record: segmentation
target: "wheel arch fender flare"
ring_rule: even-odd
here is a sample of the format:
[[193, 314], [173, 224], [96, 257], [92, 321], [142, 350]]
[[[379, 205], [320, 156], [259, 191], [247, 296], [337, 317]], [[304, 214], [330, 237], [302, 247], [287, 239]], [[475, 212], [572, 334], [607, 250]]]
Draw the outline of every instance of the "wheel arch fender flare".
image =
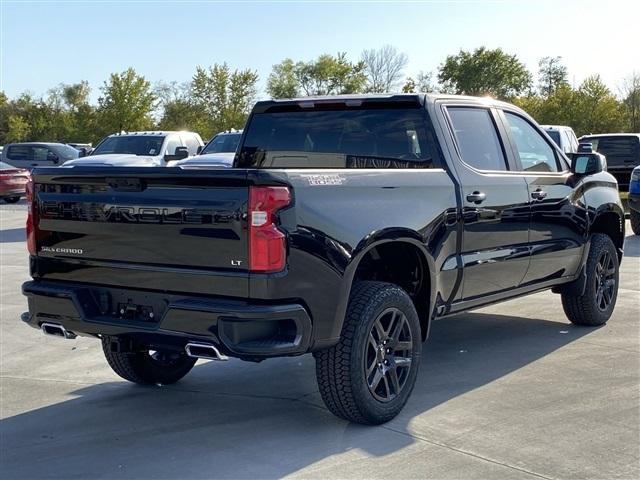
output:
[[613, 214], [617, 216], [619, 221], [619, 226], [616, 231], [616, 237], [612, 238], [618, 252], [619, 259], [620, 263], [622, 259], [625, 230], [625, 214], [621, 205], [615, 202], [605, 202], [592, 209], [588, 228], [587, 237], [589, 238], [595, 233], [610, 233], [599, 230], [597, 227], [602, 219]]
[[414, 246], [421, 256], [421, 260], [425, 263], [430, 287], [429, 298], [429, 310], [427, 322], [430, 322], [435, 304], [437, 289], [435, 271], [435, 260], [427, 249], [423, 237], [416, 231], [408, 228], [396, 227], [390, 227], [371, 233], [361, 240], [354, 249], [350, 261], [346, 267], [343, 275], [341, 293], [338, 301], [334, 323], [334, 332], [336, 337], [340, 336], [355, 275], [363, 259], [375, 248], [381, 245], [391, 243], [402, 243]]

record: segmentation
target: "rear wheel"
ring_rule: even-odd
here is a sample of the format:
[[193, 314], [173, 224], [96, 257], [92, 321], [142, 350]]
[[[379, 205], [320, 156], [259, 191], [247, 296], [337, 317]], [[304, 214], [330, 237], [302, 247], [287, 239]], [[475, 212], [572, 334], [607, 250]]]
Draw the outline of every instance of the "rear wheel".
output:
[[20, 200], [20, 196], [13, 196], [11, 197], [4, 197], [4, 201], [11, 204], [16, 203]]
[[602, 325], [608, 321], [614, 309], [617, 297], [619, 276], [617, 251], [610, 237], [603, 234], [593, 234], [588, 258], [585, 266], [586, 272], [586, 286], [583, 294], [567, 293], [562, 293], [562, 303], [565, 313], [571, 322], [578, 325], [591, 326], [597, 326]]
[[189, 357], [186, 353], [180, 352], [152, 350], [139, 347], [128, 353], [112, 351], [112, 338], [104, 336], [102, 340], [103, 351], [108, 363], [115, 373], [124, 379], [134, 383], [147, 385], [154, 384], [172, 384], [184, 377], [194, 366], [197, 359]]
[[405, 291], [396, 285], [380, 282], [360, 282], [354, 286], [350, 299], [340, 341], [335, 347], [316, 353], [316, 372], [320, 393], [328, 409], [336, 415], [350, 421], [365, 424], [381, 424], [394, 418], [405, 405], [413, 389], [416, 379], [420, 360], [421, 340], [419, 321], [413, 303]]
[[640, 212], [634, 210], [630, 210], [630, 221], [632, 230], [635, 235], [640, 235]]

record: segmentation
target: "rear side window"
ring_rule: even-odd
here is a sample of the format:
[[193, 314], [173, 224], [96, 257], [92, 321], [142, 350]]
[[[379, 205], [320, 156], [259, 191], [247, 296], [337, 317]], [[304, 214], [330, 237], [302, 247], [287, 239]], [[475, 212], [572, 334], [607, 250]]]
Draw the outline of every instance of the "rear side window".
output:
[[259, 113], [252, 116], [240, 154], [238, 165], [270, 168], [431, 168], [439, 164], [435, 157], [436, 148], [435, 138], [428, 123], [426, 112], [421, 108], [354, 108], [343, 110], [300, 110]]
[[476, 169], [486, 171], [503, 171], [507, 169], [505, 156], [497, 134], [496, 129], [489, 110], [484, 108], [462, 107], [448, 107], [448, 111], [456, 140], [463, 161]]
[[33, 147], [25, 145], [16, 145], [7, 147], [6, 158], [10, 160], [14, 160], [31, 161], [33, 152]]

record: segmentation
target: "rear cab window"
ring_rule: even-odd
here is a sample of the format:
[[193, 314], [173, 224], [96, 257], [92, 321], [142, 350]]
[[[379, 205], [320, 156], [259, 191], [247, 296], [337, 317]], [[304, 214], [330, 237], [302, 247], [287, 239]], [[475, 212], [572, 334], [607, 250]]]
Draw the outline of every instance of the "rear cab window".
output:
[[433, 168], [440, 165], [435, 137], [428, 119], [426, 110], [422, 107], [368, 107], [364, 104], [359, 107], [342, 106], [334, 107], [304, 108], [292, 105], [272, 111], [253, 114], [246, 128], [245, 136], [238, 158], [237, 167], [276, 168]]

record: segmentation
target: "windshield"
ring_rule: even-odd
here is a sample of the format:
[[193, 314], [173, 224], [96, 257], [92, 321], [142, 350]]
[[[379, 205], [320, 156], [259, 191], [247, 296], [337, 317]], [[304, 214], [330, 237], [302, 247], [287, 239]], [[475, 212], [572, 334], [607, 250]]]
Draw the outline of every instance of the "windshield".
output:
[[229, 133], [219, 134], [212, 138], [202, 151], [201, 154], [222, 153], [227, 152], [231, 153], [236, 151], [241, 135], [239, 131], [238, 133]]
[[547, 130], [546, 131], [546, 132], [556, 144], [557, 145], [560, 147], [561, 147], [561, 142], [560, 135], [559, 131], [553, 130], [555, 131]]
[[101, 142], [91, 154], [92, 156], [106, 154], [122, 154], [145, 155], [160, 155], [161, 149], [165, 136], [116, 136], [108, 137]]
[[428, 126], [426, 112], [419, 108], [354, 109], [330, 110], [291, 111], [255, 114], [250, 121], [238, 160], [238, 166], [268, 167], [283, 168], [427, 168], [433, 166], [435, 140]]

